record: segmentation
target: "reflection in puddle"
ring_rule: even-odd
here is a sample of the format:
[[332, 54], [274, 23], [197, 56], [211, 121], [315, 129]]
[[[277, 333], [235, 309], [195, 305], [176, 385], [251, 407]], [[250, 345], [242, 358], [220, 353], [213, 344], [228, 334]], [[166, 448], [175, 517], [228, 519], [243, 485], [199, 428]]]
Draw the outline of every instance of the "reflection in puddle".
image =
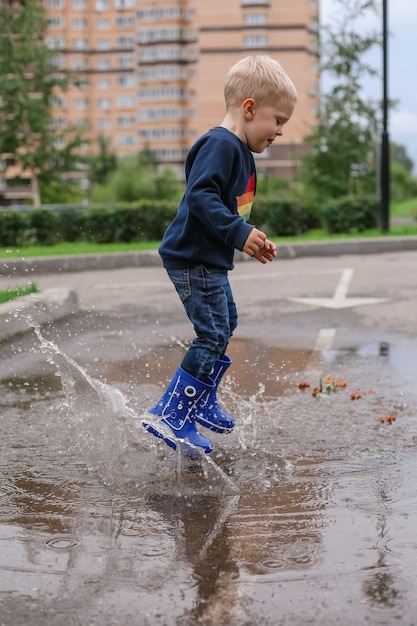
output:
[[[100, 365], [101, 380], [93, 377], [52, 344], [43, 340], [41, 357], [54, 363], [55, 373], [1, 381], [0, 574], [2, 625], [92, 623], [218, 625], [337, 623], [413, 623], [416, 599], [414, 576], [417, 507], [415, 447], [417, 440], [414, 389], [408, 381], [417, 374], [411, 355], [398, 354], [393, 346], [384, 354], [375, 346], [316, 355], [300, 351], [271, 349], [253, 341], [234, 340], [230, 350], [235, 364], [221, 391], [221, 402], [236, 416], [237, 428], [229, 435], [213, 435], [215, 449], [210, 460], [191, 462], [145, 433], [140, 422], [175, 368], [183, 348], [177, 343], [136, 360]], [[349, 387], [323, 398], [313, 398], [310, 390], [298, 390], [298, 381], [319, 375], [344, 376]], [[374, 418], [383, 412], [394, 411], [399, 415], [394, 425], [383, 425]], [[352, 402], [348, 392], [359, 388], [376, 391]]]

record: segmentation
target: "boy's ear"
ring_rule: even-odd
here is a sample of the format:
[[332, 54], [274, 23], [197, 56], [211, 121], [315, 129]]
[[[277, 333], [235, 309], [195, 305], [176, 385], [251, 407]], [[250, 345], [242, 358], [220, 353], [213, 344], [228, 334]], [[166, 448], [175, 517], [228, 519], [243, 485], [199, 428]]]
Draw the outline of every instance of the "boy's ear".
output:
[[252, 98], [246, 98], [242, 104], [242, 109], [245, 119], [249, 121], [253, 119], [255, 112], [256, 107], [256, 103], [254, 99]]

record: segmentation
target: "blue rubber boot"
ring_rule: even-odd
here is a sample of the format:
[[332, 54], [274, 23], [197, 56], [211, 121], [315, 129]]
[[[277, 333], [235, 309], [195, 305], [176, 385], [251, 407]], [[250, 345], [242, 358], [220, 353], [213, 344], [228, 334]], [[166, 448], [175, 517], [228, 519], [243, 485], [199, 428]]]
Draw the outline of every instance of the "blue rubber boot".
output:
[[207, 394], [200, 402], [197, 408], [196, 417], [196, 421], [203, 426], [217, 433], [228, 433], [233, 430], [235, 423], [234, 418], [228, 413], [222, 409], [217, 400], [217, 389], [225, 373], [233, 361], [228, 356], [224, 355], [222, 359], [218, 359], [215, 364], [212, 372], [209, 378], [215, 385], [214, 389]]
[[149, 412], [162, 418], [158, 422], [144, 421], [142, 426], [155, 436], [164, 440], [172, 449], [177, 449], [178, 444], [188, 453], [186, 446], [182, 440], [187, 440], [194, 446], [202, 448], [207, 455], [213, 450], [212, 442], [197, 431], [195, 415], [195, 410], [205, 396], [215, 388], [215, 383], [205, 383], [195, 378], [181, 368], [179, 366], [167, 389], [159, 401]]

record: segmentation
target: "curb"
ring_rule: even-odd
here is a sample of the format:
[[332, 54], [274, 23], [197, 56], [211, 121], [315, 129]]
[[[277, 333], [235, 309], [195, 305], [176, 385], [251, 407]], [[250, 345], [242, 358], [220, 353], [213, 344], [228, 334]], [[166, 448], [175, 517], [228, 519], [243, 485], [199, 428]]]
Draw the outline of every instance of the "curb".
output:
[[27, 296], [18, 298], [9, 302], [0, 304], [0, 341], [14, 337], [14, 336], [28, 331], [30, 327], [29, 318], [41, 325], [53, 321], [57, 320], [79, 311], [79, 301], [76, 291], [63, 288], [53, 288]]
[[299, 242], [292, 244], [288, 243], [283, 245], [278, 244], [278, 258], [312, 257], [377, 254], [391, 252], [400, 252], [417, 250], [417, 236], [391, 237], [384, 237], [349, 239], [331, 240], [308, 242]]
[[[134, 267], [155, 267], [163, 266], [157, 250], [149, 251], [76, 255], [25, 258], [5, 260], [0, 261], [0, 276], [9, 277], [36, 274], [106, 270]], [[397, 252], [417, 250], [417, 236], [407, 236], [405, 237], [383, 237], [379, 238], [330, 240], [310, 242], [299, 242], [278, 244], [278, 257], [284, 259], [307, 257], [378, 254], [385, 252]], [[235, 255], [235, 262], [252, 260], [248, 256], [238, 251]]]
[[163, 266], [158, 251], [139, 251], [137, 252], [107, 253], [78, 255], [35, 257], [18, 259], [0, 260], [0, 276], [9, 277], [36, 274], [106, 270], [117, 269], [131, 267], [142, 267]]

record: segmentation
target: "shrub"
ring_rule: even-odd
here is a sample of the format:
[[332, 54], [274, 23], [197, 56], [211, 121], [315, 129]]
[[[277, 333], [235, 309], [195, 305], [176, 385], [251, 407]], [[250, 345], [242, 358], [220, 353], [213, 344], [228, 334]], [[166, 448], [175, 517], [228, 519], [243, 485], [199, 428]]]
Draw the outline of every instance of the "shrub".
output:
[[177, 204], [144, 200], [140, 202], [126, 204], [118, 203], [107, 207], [99, 206], [86, 210], [82, 215], [82, 228], [86, 238], [98, 243], [119, 242], [127, 242], [143, 240], [160, 240], [168, 224], [175, 216], [177, 209]]
[[141, 239], [158, 240], [162, 239], [164, 233], [168, 225], [174, 218], [177, 212], [178, 204], [165, 201], [161, 201], [157, 203], [145, 200], [140, 203], [141, 211], [139, 224], [141, 229]]
[[59, 228], [62, 240], [66, 242], [73, 242], [83, 238], [83, 211], [79, 209], [70, 208], [61, 210], [57, 215], [58, 216]]
[[26, 218], [26, 214], [14, 211], [2, 211], [0, 213], [0, 246], [5, 247], [18, 247], [24, 244], [28, 227], [28, 223]]
[[379, 201], [378, 196], [344, 196], [344, 197], [326, 201], [321, 208], [321, 220], [324, 227], [329, 234], [344, 233], [355, 233], [377, 227], [378, 223]]
[[59, 225], [59, 220], [56, 214], [49, 210], [39, 209], [28, 212], [27, 216], [33, 239], [39, 244], [48, 245], [52, 245], [61, 240], [61, 235]]
[[87, 240], [96, 242], [97, 243], [106, 243], [118, 241], [118, 214], [114, 207], [109, 207], [95, 208], [86, 210], [82, 216], [82, 222], [84, 235]]
[[267, 231], [269, 236], [294, 236], [306, 231], [309, 227], [309, 218], [306, 210], [295, 196], [288, 195], [281, 197], [275, 197], [265, 196], [255, 200], [253, 212], [254, 221]]

